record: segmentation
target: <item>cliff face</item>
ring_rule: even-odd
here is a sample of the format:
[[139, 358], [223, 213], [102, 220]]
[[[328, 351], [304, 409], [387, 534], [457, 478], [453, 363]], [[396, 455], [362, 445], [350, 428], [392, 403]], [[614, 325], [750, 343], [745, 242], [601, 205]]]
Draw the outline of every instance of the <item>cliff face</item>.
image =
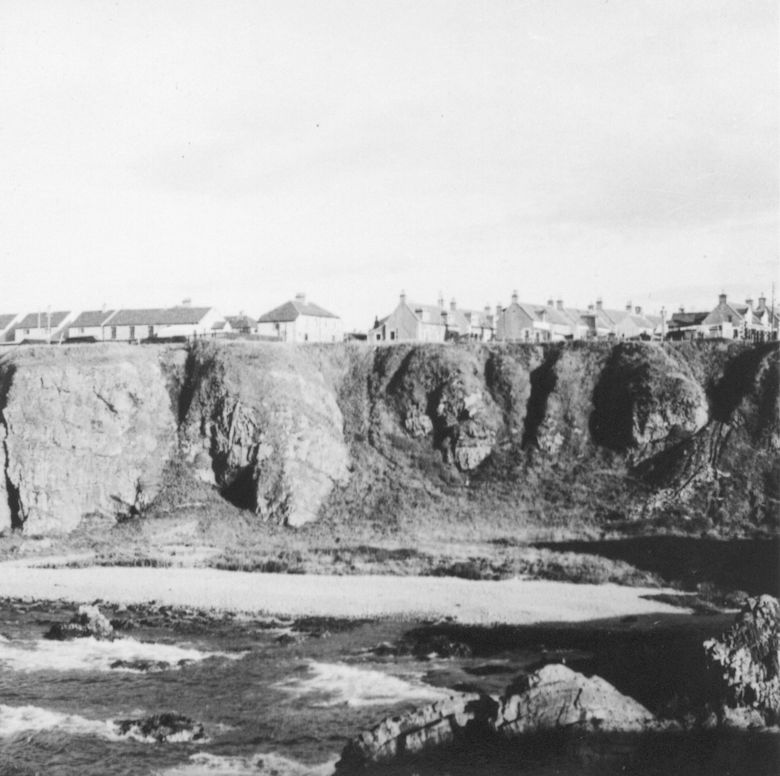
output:
[[780, 443], [778, 347], [719, 343], [673, 346], [643, 344], [532, 346], [288, 346], [238, 342], [199, 344], [191, 348], [92, 346], [14, 350], [0, 356], [0, 530], [11, 526], [35, 533], [70, 531], [84, 517], [151, 513], [170, 485], [172, 470], [178, 478], [204, 481], [226, 500], [264, 520], [296, 526], [316, 519], [369, 521], [391, 527], [413, 519], [478, 519], [496, 515], [520, 525], [620, 527], [627, 523], [727, 533], [776, 529]]

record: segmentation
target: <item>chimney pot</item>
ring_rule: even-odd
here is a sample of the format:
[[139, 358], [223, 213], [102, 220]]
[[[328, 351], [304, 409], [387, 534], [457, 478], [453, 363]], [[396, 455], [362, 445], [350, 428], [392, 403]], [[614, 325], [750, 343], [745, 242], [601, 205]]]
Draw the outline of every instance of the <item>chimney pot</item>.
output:
[[511, 299], [512, 303], [517, 303], [518, 301], [518, 294], [517, 290], [514, 290], [512, 294]]
[[301, 303], [305, 304], [306, 300], [306, 294], [304, 293], [300, 293], [300, 292], [295, 295], [295, 300]]
[[751, 298], [747, 298], [745, 301], [747, 306], [751, 308], [752, 310], [753, 304], [753, 299]]
[[400, 294], [400, 302], [405, 304], [406, 302], [406, 295], [404, 290], [402, 290]]
[[564, 303], [562, 299], [559, 299], [556, 301], [556, 305], [559, 310], [563, 310], [564, 308]]
[[727, 296], [724, 292], [719, 295], [719, 304], [724, 305], [727, 303]]
[[450, 302], [450, 310], [454, 312], [456, 309], [456, 301], [453, 297]]
[[633, 308], [632, 303], [630, 300], [629, 302], [627, 302], [626, 308], [625, 308], [627, 312], [631, 312]]
[[554, 307], [554, 300], [548, 298], [546, 307]]
[[635, 308], [635, 312], [637, 315], [641, 315], [642, 313], [642, 307], [640, 306], [636, 306]]
[[603, 300], [600, 298], [596, 300], [596, 309], [598, 310], [602, 310], [603, 308]]

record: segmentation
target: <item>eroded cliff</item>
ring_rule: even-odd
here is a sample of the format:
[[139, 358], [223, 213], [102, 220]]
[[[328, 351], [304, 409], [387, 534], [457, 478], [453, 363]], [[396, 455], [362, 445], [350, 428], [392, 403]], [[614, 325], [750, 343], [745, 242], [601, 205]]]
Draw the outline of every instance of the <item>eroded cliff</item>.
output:
[[153, 514], [161, 497], [176, 505], [170, 480], [192, 482], [261, 520], [296, 526], [312, 521], [369, 521], [392, 529], [411, 519], [483, 520], [495, 517], [520, 526], [589, 526], [604, 530], [643, 526], [730, 534], [777, 531], [780, 445], [778, 346], [712, 342], [684, 345], [634, 344], [501, 345], [293, 346], [246, 342], [204, 343], [188, 347], [96, 345], [65, 348], [22, 348], [0, 354], [0, 531], [14, 528], [39, 534], [71, 531], [84, 517], [112, 520], [134, 514]]

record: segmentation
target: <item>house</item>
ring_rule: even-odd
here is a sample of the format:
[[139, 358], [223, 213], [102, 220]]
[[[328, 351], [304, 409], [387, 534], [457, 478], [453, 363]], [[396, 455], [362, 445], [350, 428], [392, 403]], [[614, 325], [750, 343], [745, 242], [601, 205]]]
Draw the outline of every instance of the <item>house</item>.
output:
[[657, 324], [651, 320], [648, 316], [644, 315], [641, 306], [632, 306], [630, 302], [626, 306], [625, 314], [619, 317], [614, 326], [614, 332], [616, 337], [623, 339], [653, 339]]
[[[444, 342], [447, 337], [448, 312], [444, 308], [443, 299], [439, 299], [439, 305], [424, 304], [408, 301], [405, 292], [401, 292], [397, 307], [387, 316], [381, 319], [377, 319], [367, 335], [368, 342], [418, 341], [427, 342]], [[452, 332], [458, 332], [453, 327]]]
[[758, 304], [754, 311], [756, 315], [760, 318], [764, 327], [764, 339], [776, 339], [780, 330], [780, 311], [767, 305], [765, 296], [761, 295], [758, 299]]
[[552, 340], [552, 328], [549, 317], [549, 311], [546, 306], [519, 302], [517, 291], [514, 291], [511, 297], [511, 304], [505, 308], [497, 308], [496, 338], [501, 341], [520, 342], [547, 342]]
[[230, 327], [230, 331], [233, 333], [246, 335], [257, 334], [258, 328], [258, 321], [247, 315], [242, 310], [238, 315], [232, 316], [226, 316], [226, 320]]
[[340, 318], [316, 304], [307, 301], [305, 294], [299, 293], [295, 298], [260, 316], [257, 322], [257, 334], [277, 338], [285, 342], [335, 342], [343, 340], [343, 324]]
[[74, 316], [74, 311], [57, 311], [55, 312], [40, 312], [27, 314], [15, 327], [14, 338], [15, 343], [30, 342], [46, 342], [63, 341], [67, 330], [67, 325]]
[[673, 340], [690, 340], [704, 338], [706, 329], [703, 324], [709, 313], [705, 312], [687, 312], [681, 307], [677, 312], [673, 313], [668, 321], [666, 339]]
[[104, 336], [104, 326], [116, 311], [114, 310], [93, 310], [91, 311], [84, 311], [74, 318], [68, 326], [65, 337], [68, 340], [102, 341]]
[[10, 344], [14, 342], [14, 337], [15, 323], [19, 317], [18, 313], [13, 314], [0, 314], [0, 345], [5, 344]]
[[214, 307], [195, 307], [186, 301], [182, 305], [169, 308], [119, 309], [104, 325], [103, 339], [107, 341], [130, 341], [176, 339], [213, 336], [215, 323], [225, 319]]

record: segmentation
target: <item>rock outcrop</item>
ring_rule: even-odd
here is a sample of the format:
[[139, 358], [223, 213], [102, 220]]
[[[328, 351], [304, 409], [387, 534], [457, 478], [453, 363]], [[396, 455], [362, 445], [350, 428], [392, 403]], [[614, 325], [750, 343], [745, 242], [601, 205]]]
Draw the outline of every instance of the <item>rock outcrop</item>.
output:
[[6, 349], [0, 358], [0, 532], [15, 529], [39, 535], [71, 531], [86, 518], [109, 523], [138, 515], [169, 514], [190, 502], [219, 497], [265, 521], [296, 527], [316, 519], [365, 521], [386, 525], [442, 515], [451, 521], [486, 515], [525, 526], [611, 528], [617, 523], [640, 522], [729, 535], [778, 529], [776, 505], [780, 498], [780, 350], [777, 344], [713, 343], [662, 345], [648, 343], [494, 344], [432, 344], [299, 346], [254, 342], [200, 342], [187, 346], [92, 345]]
[[112, 349], [101, 347], [77, 349], [65, 352], [52, 348], [22, 349], [0, 365], [0, 484], [0, 524], [39, 534], [62, 532], [75, 528], [86, 514], [99, 513], [115, 517], [135, 514], [151, 501], [159, 490], [163, 468], [176, 448], [176, 426], [158, 359], [142, 349], [119, 345]]
[[708, 668], [712, 679], [716, 702], [721, 706], [724, 719], [733, 725], [762, 723], [770, 725], [780, 723], [780, 602], [771, 595], [747, 599], [733, 627], [717, 639], [708, 640], [704, 645]]
[[658, 731], [666, 728], [642, 705], [621, 693], [600, 677], [586, 677], [560, 664], [550, 664], [512, 684], [502, 697], [473, 694], [460, 694], [402, 715], [386, 719], [347, 744], [337, 765], [336, 774], [356, 773], [372, 765], [396, 764], [459, 744], [468, 746], [470, 742], [500, 746], [502, 742], [523, 736], [559, 732], [577, 735]]
[[68, 623], [56, 623], [44, 634], [44, 638], [59, 641], [90, 637], [100, 640], [112, 640], [115, 636], [113, 627], [107, 617], [102, 614], [96, 606], [82, 605]]
[[198, 475], [203, 479], [203, 458], [206, 453], [210, 458], [215, 482], [228, 500], [243, 508], [251, 509], [264, 519], [277, 523], [298, 526], [317, 518], [320, 508], [334, 486], [347, 482], [349, 457], [343, 434], [343, 418], [337, 402], [334, 387], [300, 350], [284, 346], [259, 348], [235, 342], [222, 348], [206, 342], [192, 349], [186, 364], [187, 373], [180, 403], [180, 437], [185, 454], [198, 468]]
[[119, 720], [114, 721], [114, 727], [118, 735], [144, 741], [155, 741], [159, 743], [177, 743], [202, 741], [205, 737], [205, 733], [203, 725], [183, 715], [173, 712], [165, 712], [142, 718]]

